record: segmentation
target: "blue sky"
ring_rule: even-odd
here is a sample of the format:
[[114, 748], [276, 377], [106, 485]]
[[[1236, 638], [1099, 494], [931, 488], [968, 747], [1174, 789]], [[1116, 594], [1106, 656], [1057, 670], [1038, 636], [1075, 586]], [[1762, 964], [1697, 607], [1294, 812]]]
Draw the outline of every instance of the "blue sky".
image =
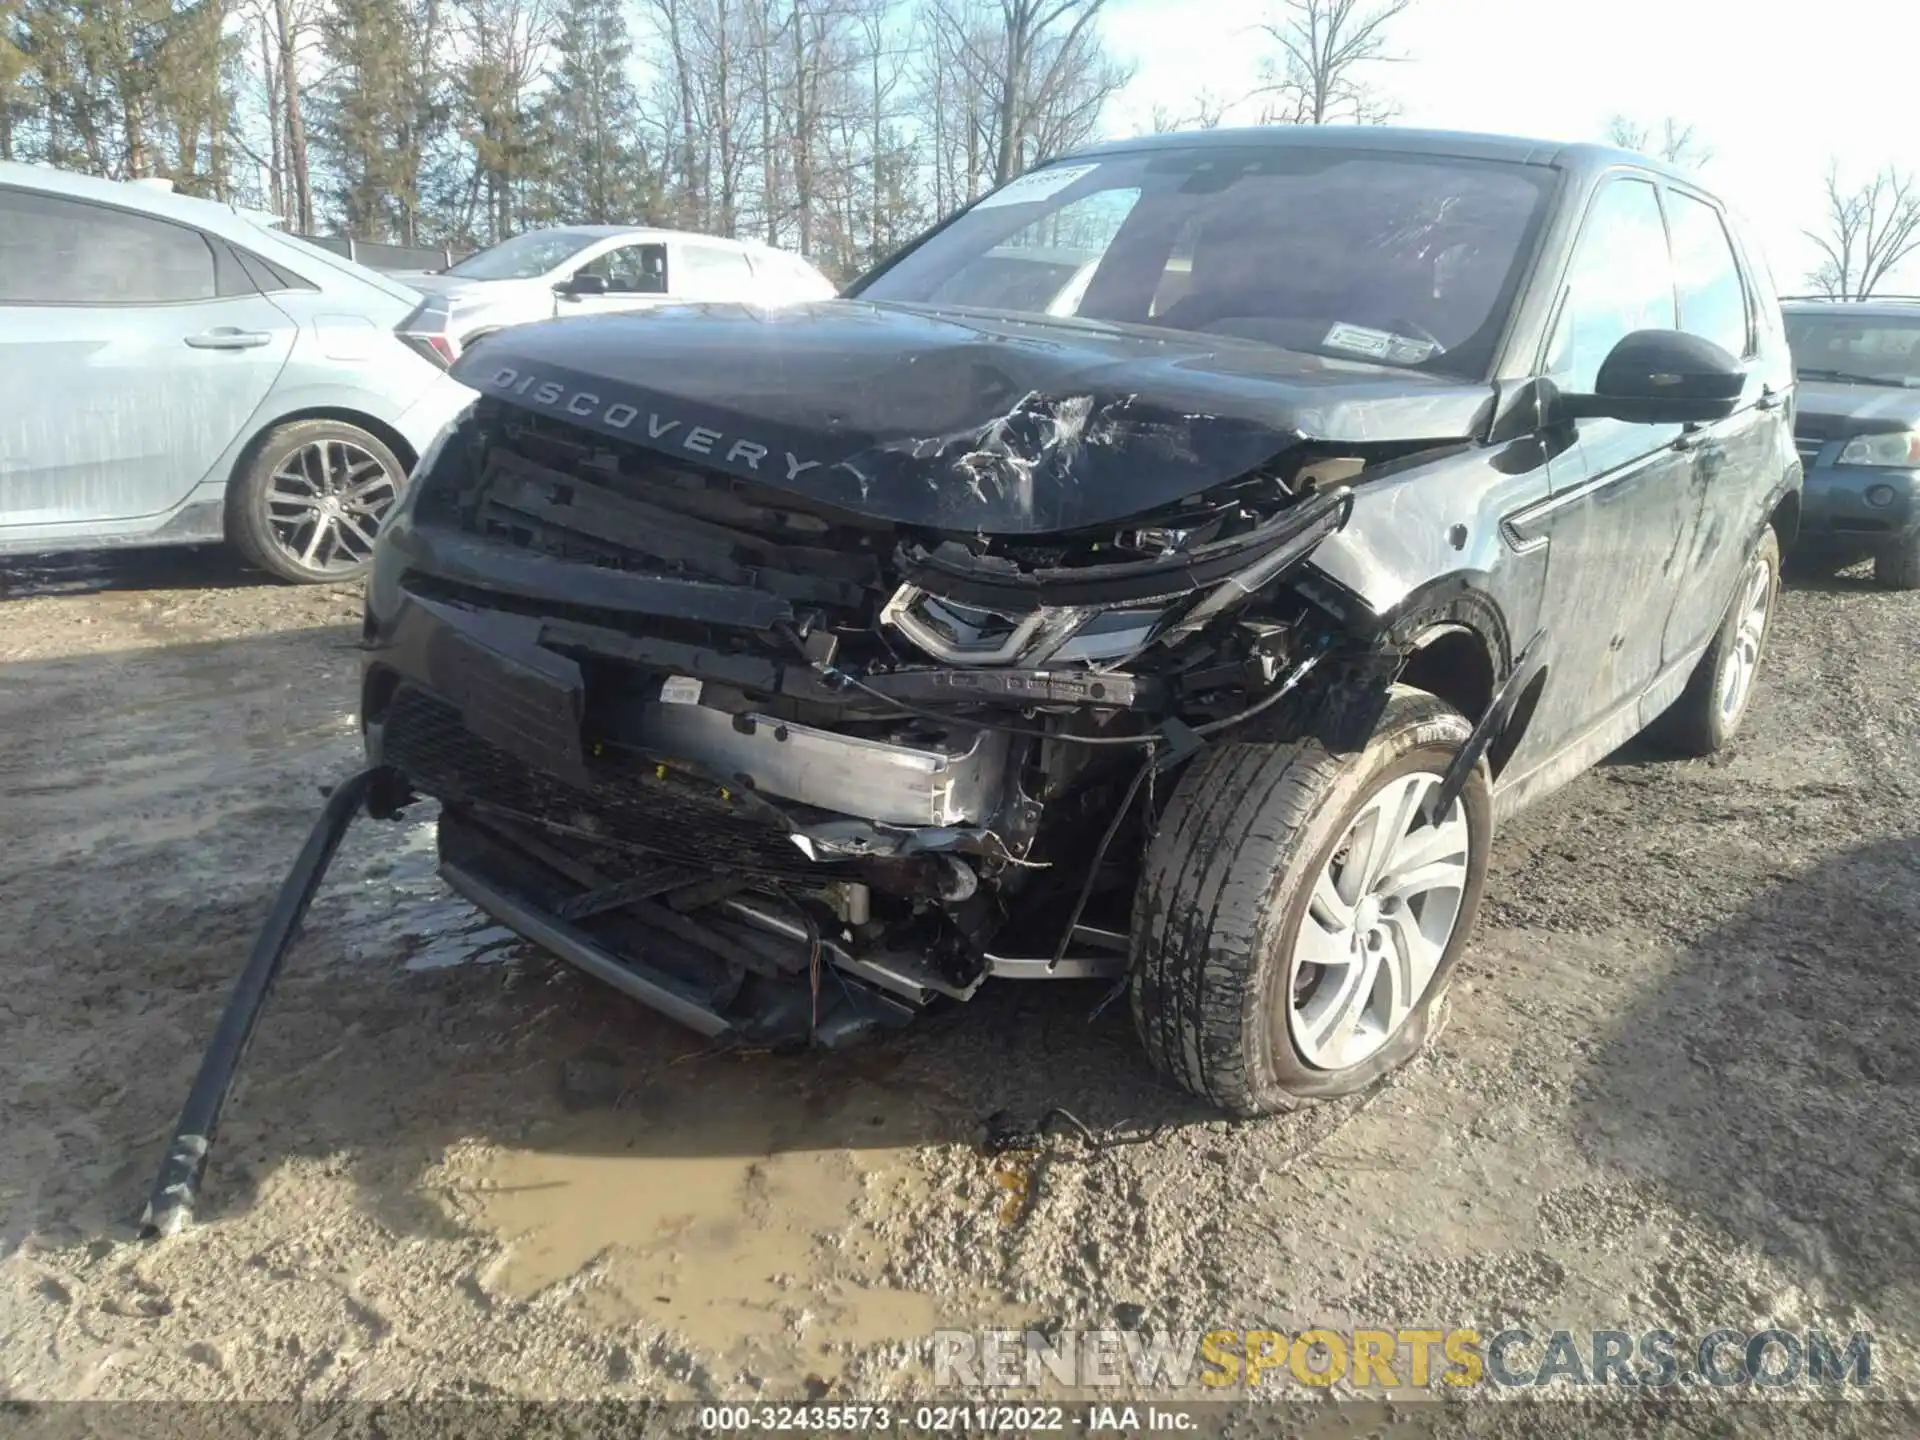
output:
[[[1669, 113], [1691, 124], [1715, 154], [1700, 173], [1754, 222], [1782, 289], [1796, 291], [1818, 256], [1799, 231], [1820, 221], [1823, 170], [1830, 155], [1839, 157], [1844, 175], [1863, 180], [1884, 163], [1920, 171], [1920, 125], [1912, 101], [1920, 89], [1920, 7], [1893, 0], [1826, 0], [1818, 6], [1773, 7], [1736, 0], [1417, 0], [1389, 31], [1389, 49], [1407, 59], [1370, 68], [1372, 81], [1401, 102], [1400, 124], [1501, 132], [1565, 140], [1598, 140], [1615, 111], [1654, 127]], [[1255, 85], [1257, 57], [1271, 45], [1254, 27], [1276, 6], [1264, 0], [1109, 0], [1103, 24], [1112, 51], [1137, 66], [1135, 77], [1103, 119], [1116, 136], [1148, 129], [1155, 104], [1183, 114], [1202, 88], [1224, 97], [1242, 95]], [[1920, 264], [1910, 263], [1897, 278], [1920, 291]]]

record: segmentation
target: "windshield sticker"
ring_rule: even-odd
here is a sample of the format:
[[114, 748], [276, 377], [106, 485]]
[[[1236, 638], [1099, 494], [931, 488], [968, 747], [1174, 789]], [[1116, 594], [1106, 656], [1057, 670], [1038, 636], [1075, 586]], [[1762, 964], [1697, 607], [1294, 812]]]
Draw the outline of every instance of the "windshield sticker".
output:
[[1341, 322], [1331, 327], [1321, 343], [1326, 348], [1340, 350], [1396, 364], [1418, 364], [1430, 358], [1442, 348], [1435, 342]]
[[1038, 201], [1057, 193], [1098, 168], [1098, 162], [1080, 165], [1054, 166], [1031, 172], [1016, 178], [979, 200], [973, 208], [977, 210]]

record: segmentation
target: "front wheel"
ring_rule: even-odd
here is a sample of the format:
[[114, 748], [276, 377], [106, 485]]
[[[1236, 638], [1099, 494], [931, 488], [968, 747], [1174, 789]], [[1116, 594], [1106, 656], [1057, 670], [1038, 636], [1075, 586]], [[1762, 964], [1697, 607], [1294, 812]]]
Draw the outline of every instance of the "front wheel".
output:
[[1426, 814], [1444, 771], [1471, 731], [1463, 716], [1425, 692], [1397, 686], [1369, 744], [1357, 754], [1333, 755], [1312, 739], [1285, 745], [1216, 745], [1193, 763], [1175, 790], [1145, 863], [1134, 913], [1131, 997], [1136, 1026], [1156, 1069], [1236, 1116], [1261, 1115], [1361, 1090], [1420, 1052], [1472, 924], [1484, 882], [1492, 829], [1491, 787], [1484, 764], [1476, 766], [1460, 796], [1437, 818]]

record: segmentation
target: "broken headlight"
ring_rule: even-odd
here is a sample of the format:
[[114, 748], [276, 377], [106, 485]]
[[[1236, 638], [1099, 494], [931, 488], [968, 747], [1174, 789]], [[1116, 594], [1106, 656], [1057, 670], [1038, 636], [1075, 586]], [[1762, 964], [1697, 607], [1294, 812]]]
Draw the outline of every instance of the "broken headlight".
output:
[[1049, 663], [1104, 664], [1124, 660], [1144, 645], [1164, 612], [1161, 607], [1126, 609], [1044, 606], [1013, 616], [939, 596], [911, 584], [902, 584], [883, 608], [880, 618], [929, 656], [953, 665], [1011, 665], [1038, 666]]

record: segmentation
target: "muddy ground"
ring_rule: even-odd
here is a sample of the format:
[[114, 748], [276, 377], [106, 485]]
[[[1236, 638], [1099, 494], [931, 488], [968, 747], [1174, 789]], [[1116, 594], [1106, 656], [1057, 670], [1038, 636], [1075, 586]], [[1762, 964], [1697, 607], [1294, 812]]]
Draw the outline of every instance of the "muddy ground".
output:
[[[132, 1221], [232, 976], [329, 782], [355, 763], [356, 593], [258, 582], [214, 554], [0, 569], [0, 1393], [17, 1400], [85, 1397], [900, 1396], [929, 1388], [924, 1337], [936, 1327], [1600, 1327], [1873, 1329], [1879, 1393], [1920, 1394], [1920, 651], [1920, 598], [1882, 594], [1857, 574], [1784, 593], [1762, 691], [1740, 744], [1711, 763], [1620, 755], [1507, 829], [1447, 1027], [1434, 1052], [1368, 1099], [1245, 1126], [1224, 1123], [1154, 1081], [1120, 1004], [1089, 1022], [1098, 987], [1005, 985], [904, 1039], [840, 1057], [723, 1054], [491, 929], [433, 876], [430, 813], [352, 832], [268, 1010], [227, 1115], [198, 1229], [153, 1247], [134, 1240]], [[1112, 1144], [1051, 1136], [1037, 1162], [989, 1160], [979, 1144], [995, 1111], [1029, 1122], [1062, 1105]], [[1882, 1408], [1855, 1405], [1820, 1420], [1844, 1433], [1914, 1433]], [[1784, 1433], [1776, 1407], [1749, 1402], [1715, 1423]], [[1582, 1433], [1563, 1407], [1528, 1425]]]

